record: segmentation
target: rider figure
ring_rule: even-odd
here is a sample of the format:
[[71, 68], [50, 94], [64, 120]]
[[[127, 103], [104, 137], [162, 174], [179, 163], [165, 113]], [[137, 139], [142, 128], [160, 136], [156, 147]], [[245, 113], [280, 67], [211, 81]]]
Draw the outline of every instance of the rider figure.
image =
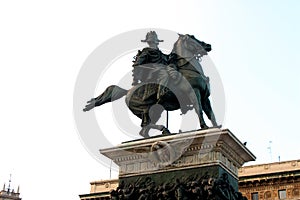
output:
[[[143, 92], [142, 99], [144, 100], [154, 94], [157, 94], [157, 99], [159, 99], [165, 89], [166, 88], [157, 84], [163, 83], [163, 80], [167, 79], [159, 75], [161, 70], [166, 68], [168, 64], [168, 55], [164, 54], [158, 47], [159, 43], [164, 41], [163, 40], [159, 40], [157, 35], [155, 31], [151, 31], [147, 33], [145, 40], [141, 40], [141, 42], [146, 42], [149, 47], [139, 50], [133, 62], [133, 81], [132, 85], [135, 86], [140, 83], [145, 84], [144, 94]], [[149, 113], [145, 112], [142, 118], [142, 127], [148, 126], [151, 119], [149, 119]]]
[[[161, 96], [165, 93], [166, 89], [164, 86], [166, 86], [168, 77], [169, 76], [166, 72], [167, 67], [168, 63], [168, 55], [165, 54], [158, 48], [159, 42], [163, 42], [163, 40], [159, 40], [157, 35], [155, 31], [151, 31], [147, 33], [145, 40], [141, 40], [141, 42], [146, 42], [150, 46], [145, 48], [141, 51], [139, 50], [135, 58], [133, 66], [133, 81], [132, 85], [134, 86], [140, 83], [158, 83], [156, 84], [147, 84], [145, 87], [144, 99], [157, 92], [157, 99], [159, 100], [160, 96]], [[157, 84], [159, 85], [157, 89]]]
[[150, 46], [145, 48], [141, 51], [139, 50], [135, 58], [133, 66], [133, 81], [132, 85], [134, 86], [141, 82], [147, 81], [152, 78], [153, 72], [157, 67], [161, 65], [166, 66], [168, 63], [168, 55], [165, 54], [158, 48], [159, 42], [163, 42], [163, 40], [159, 40], [155, 31], [151, 31], [147, 33], [146, 38], [145, 40], [141, 40], [141, 42], [146, 42]]

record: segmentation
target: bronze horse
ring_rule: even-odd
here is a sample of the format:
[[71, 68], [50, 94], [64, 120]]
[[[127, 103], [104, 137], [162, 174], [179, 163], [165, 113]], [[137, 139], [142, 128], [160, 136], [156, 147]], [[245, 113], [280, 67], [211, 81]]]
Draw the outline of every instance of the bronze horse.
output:
[[[139, 134], [144, 137], [149, 137], [148, 133], [151, 128], [161, 130], [163, 134], [170, 134], [169, 130], [164, 125], [155, 125], [164, 110], [171, 111], [181, 109], [183, 114], [194, 108], [198, 116], [200, 125], [202, 129], [208, 128], [203, 117], [203, 110], [211, 121], [213, 126], [217, 126], [216, 120], [209, 99], [210, 94], [209, 79], [205, 76], [198, 59], [211, 51], [211, 45], [205, 43], [188, 34], [184, 35], [179, 34], [179, 38], [175, 43], [172, 51], [169, 57], [169, 66], [163, 66], [159, 65], [150, 72], [153, 74], [147, 81], [140, 83], [128, 90], [126, 90], [115, 85], [110, 86], [99, 96], [88, 101], [83, 111], [88, 111], [96, 107], [116, 100], [126, 95], [125, 101], [131, 112], [142, 120], [142, 128]], [[152, 89], [149, 95], [144, 96], [145, 88], [151, 86]], [[162, 90], [165, 92], [160, 92]]]

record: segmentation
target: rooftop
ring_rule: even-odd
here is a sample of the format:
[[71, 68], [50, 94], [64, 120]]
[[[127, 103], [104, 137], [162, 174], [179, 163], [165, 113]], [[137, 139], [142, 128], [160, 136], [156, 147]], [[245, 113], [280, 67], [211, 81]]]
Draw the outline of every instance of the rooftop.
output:
[[240, 178], [248, 176], [254, 176], [271, 174], [278, 173], [285, 173], [290, 172], [288, 173], [295, 172], [295, 173], [298, 172], [300, 173], [300, 160], [290, 160], [292, 161], [287, 161], [270, 163], [255, 165], [247, 166], [240, 168], [238, 173]]

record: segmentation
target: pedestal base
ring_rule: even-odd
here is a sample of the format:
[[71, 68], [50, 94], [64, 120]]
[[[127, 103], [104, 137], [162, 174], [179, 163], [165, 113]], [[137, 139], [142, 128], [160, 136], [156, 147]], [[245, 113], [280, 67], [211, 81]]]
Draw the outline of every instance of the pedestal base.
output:
[[129, 177], [125, 177], [119, 176], [119, 182], [125, 185], [136, 185], [140, 183], [146, 183], [151, 180], [156, 186], [165, 185], [165, 184], [170, 185], [176, 183], [176, 179], [178, 179], [180, 183], [187, 185], [191, 184], [192, 182], [196, 183], [200, 183], [203, 181], [216, 180], [220, 178], [223, 174], [227, 174], [228, 178], [228, 181], [234, 190], [238, 191], [238, 180], [226, 171], [222, 166], [217, 164], [209, 166], [203, 166], [191, 169], [187, 168], [182, 169], [178, 170], [170, 170], [163, 172], [155, 173], [144, 175], [138, 175]]
[[131, 199], [138, 199], [142, 196], [155, 195], [149, 199], [166, 199], [170, 198], [183, 199], [211, 199], [216, 198], [225, 199], [242, 199], [237, 192], [238, 188], [238, 169], [247, 161], [255, 160], [255, 156], [227, 129], [223, 130], [215, 128], [210, 129], [159, 137], [127, 142], [112, 148], [99, 150], [101, 153], [110, 158], [120, 167], [119, 176], [119, 191], [115, 191], [118, 195], [121, 193]]

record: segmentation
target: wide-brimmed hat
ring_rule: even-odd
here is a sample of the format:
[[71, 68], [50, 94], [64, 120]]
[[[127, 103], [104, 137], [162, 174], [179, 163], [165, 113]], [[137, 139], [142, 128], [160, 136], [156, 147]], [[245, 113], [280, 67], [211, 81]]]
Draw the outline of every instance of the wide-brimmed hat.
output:
[[141, 40], [141, 42], [157, 42], [155, 43], [163, 42], [163, 40], [159, 40], [157, 35], [155, 31], [151, 31], [147, 33], [146, 38], [145, 40]]

